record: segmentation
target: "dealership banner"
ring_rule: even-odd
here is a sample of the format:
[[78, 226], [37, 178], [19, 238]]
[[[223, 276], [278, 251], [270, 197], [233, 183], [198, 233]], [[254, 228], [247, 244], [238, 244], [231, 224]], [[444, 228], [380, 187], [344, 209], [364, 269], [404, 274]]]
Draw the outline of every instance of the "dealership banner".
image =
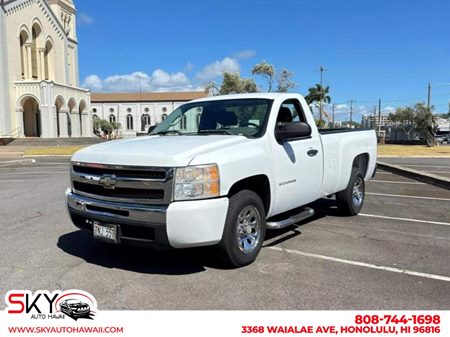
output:
[[99, 309], [94, 296], [82, 290], [51, 291], [45, 290], [33, 292], [25, 290], [11, 290], [5, 296], [5, 309], [0, 312], [0, 336], [31, 336], [35, 335], [50, 336], [64, 335], [77, 336], [103, 335], [108, 336], [197, 336], [222, 336], [226, 337], [241, 336], [275, 336], [292, 335], [315, 336], [443, 336], [450, 336], [450, 311], [276, 311], [111, 311]]

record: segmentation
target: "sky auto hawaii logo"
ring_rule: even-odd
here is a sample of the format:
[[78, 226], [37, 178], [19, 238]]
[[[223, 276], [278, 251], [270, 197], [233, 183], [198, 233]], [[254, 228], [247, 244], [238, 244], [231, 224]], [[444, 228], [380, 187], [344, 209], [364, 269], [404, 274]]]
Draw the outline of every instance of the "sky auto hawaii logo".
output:
[[41, 290], [34, 292], [26, 290], [14, 290], [8, 292], [5, 297], [5, 301], [7, 306], [5, 310], [9, 315], [29, 315], [31, 319], [64, 319], [68, 317], [74, 320], [83, 319], [88, 319], [93, 320], [96, 313], [98, 312], [96, 299], [90, 294], [81, 290], [77, 290], [55, 291], [51, 292], [47, 290]]

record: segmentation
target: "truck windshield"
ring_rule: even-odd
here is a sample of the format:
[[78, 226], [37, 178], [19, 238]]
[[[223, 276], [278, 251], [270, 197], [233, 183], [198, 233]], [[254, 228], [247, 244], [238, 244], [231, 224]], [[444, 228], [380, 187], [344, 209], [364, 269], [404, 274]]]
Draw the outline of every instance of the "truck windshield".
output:
[[149, 134], [172, 135], [203, 135], [207, 134], [224, 135], [241, 135], [250, 138], [256, 138], [261, 137], [264, 133], [271, 106], [273, 101], [266, 99], [236, 99], [232, 100], [219, 100], [188, 103], [181, 106], [173, 112], [159, 125]]

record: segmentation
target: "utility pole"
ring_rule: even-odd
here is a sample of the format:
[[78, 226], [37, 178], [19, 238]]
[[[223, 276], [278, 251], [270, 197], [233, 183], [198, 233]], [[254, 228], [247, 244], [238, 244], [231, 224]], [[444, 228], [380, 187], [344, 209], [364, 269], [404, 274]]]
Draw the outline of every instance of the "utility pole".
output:
[[350, 128], [352, 128], [352, 119], [353, 115], [352, 117], [353, 111], [353, 97], [350, 101]]
[[431, 83], [428, 83], [427, 98], [427, 110], [430, 111], [431, 103], [431, 89], [432, 91]]
[[381, 128], [381, 99], [380, 97], [378, 104], [379, 102], [378, 107], [378, 137], [380, 140]]
[[327, 70], [322, 66], [321, 65], [319, 69], [320, 73], [320, 90], [321, 90], [320, 94], [321, 94], [320, 98], [319, 115], [320, 121], [322, 120], [323, 110], [323, 94], [324, 96], [323, 87], [323, 72]]
[[[335, 103], [333, 103], [332, 106], [332, 124], [333, 122], [332, 127], [333, 129], [335, 125]], [[449, 108], [450, 110], [450, 107]]]

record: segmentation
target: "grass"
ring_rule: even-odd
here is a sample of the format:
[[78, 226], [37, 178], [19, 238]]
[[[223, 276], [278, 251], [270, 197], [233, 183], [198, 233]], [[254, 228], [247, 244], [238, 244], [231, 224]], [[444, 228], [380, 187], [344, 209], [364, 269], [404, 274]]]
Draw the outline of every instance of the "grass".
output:
[[[450, 146], [443, 146], [429, 147], [418, 145], [420, 146], [402, 145], [378, 145], [378, 156], [391, 156], [404, 157], [408, 156], [449, 157], [450, 159]], [[24, 155], [71, 155], [85, 146], [59, 146], [55, 147], [30, 147], [25, 150]]]
[[58, 146], [56, 147], [32, 147], [28, 148], [24, 151], [24, 155], [30, 156], [33, 155], [72, 155], [78, 150], [86, 146]]
[[378, 156], [388, 156], [405, 157], [409, 156], [430, 157], [450, 157], [450, 146], [440, 146], [430, 147], [419, 145], [378, 145]]

